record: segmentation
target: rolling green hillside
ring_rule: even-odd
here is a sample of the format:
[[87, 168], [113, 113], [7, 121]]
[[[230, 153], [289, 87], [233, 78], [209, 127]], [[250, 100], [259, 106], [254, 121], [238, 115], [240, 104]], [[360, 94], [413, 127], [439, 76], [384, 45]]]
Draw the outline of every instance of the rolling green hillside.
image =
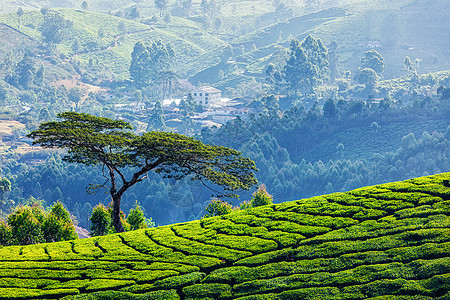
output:
[[[290, 37], [294, 37], [301, 40], [309, 34], [322, 39], [326, 45], [333, 41], [337, 42], [341, 62], [345, 68], [354, 72], [359, 65], [362, 53], [373, 47], [383, 55], [386, 60], [386, 68], [384, 74], [385, 78], [394, 78], [402, 75], [401, 67], [405, 56], [422, 59], [420, 72], [434, 72], [449, 69], [450, 65], [448, 58], [449, 41], [447, 37], [449, 28], [446, 21], [449, 10], [448, 1], [444, 0], [423, 1], [409, 0], [392, 1], [388, 0], [365, 0], [351, 3], [309, 14], [292, 18], [250, 33], [233, 41], [236, 46], [243, 45], [248, 49], [254, 44], [262, 50], [253, 54], [257, 58], [266, 57], [265, 49], [269, 49], [278, 43], [277, 39], [281, 36], [283, 46], [288, 46]], [[262, 67], [258, 65], [248, 67], [252, 69], [257, 69]]]
[[363, 188], [344, 193], [332, 194], [232, 213], [228, 215], [156, 228], [75, 241], [25, 246], [11, 246], [0, 249], [0, 299], [40, 299], [44, 298], [85, 299], [368, 299], [450, 299], [450, 187], [445, 186], [450, 178], [450, 173], [437, 175]]
[[[170, 22], [159, 20], [148, 25], [118, 17], [105, 14], [74, 9], [57, 9], [63, 16], [74, 24], [65, 41], [58, 46], [59, 51], [70, 58], [78, 58], [87, 62], [91, 58], [95, 58], [108, 67], [120, 78], [128, 78], [128, 70], [131, 59], [131, 53], [136, 42], [140, 40], [161, 40], [166, 43], [170, 43], [175, 51], [174, 67], [178, 72], [183, 73], [184, 65], [200, 55], [225, 43], [200, 28], [197, 23], [182, 18], [172, 17]], [[39, 29], [43, 21], [43, 15], [37, 10], [25, 12], [21, 19], [21, 25], [16, 14], [8, 14], [0, 15], [0, 25], [11, 29], [36, 42], [41, 40]], [[79, 50], [73, 47], [75, 41], [79, 42]]]
[[[303, 159], [307, 161], [315, 161], [327, 159], [335, 160], [345, 158], [345, 159], [356, 160], [368, 159], [375, 154], [385, 154], [389, 152], [394, 153], [398, 148], [402, 147], [402, 138], [411, 132], [419, 139], [426, 131], [430, 134], [436, 131], [441, 132], [445, 132], [450, 123], [446, 120], [423, 120], [418, 121], [401, 122], [386, 124], [380, 124], [376, 132], [371, 127], [356, 127], [345, 130], [327, 138], [320, 142], [297, 158], [297, 162]], [[345, 146], [343, 153], [339, 153], [335, 146], [341, 143]]]

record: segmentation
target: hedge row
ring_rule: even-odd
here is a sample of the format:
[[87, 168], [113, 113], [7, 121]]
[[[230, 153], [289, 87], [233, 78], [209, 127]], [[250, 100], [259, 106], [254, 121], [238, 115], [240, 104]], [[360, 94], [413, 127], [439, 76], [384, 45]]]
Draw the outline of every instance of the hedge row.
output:
[[345, 193], [338, 193], [274, 205], [269, 205], [217, 217], [152, 229], [146, 229], [76, 241], [0, 248], [0, 299], [190, 299], [450, 299], [450, 188], [443, 185], [443, 180], [450, 180], [450, 173], [438, 175], [364, 188]]

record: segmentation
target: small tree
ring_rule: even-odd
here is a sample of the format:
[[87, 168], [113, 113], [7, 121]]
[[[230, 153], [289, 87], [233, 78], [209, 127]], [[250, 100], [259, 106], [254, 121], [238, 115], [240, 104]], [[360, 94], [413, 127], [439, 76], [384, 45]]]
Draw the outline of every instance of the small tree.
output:
[[256, 207], [265, 205], [272, 204], [273, 200], [273, 198], [266, 190], [265, 184], [261, 184], [263, 185], [260, 185], [257, 191], [253, 193], [252, 197], [250, 202], [252, 207]]
[[83, 1], [81, 5], [83, 10], [88, 10], [88, 2], [87, 1]]
[[204, 217], [206, 218], [216, 216], [225, 215], [231, 213], [233, 209], [231, 204], [222, 200], [216, 198], [212, 200], [211, 200], [206, 209], [207, 213]]
[[373, 70], [379, 75], [381, 75], [384, 71], [385, 61], [381, 54], [378, 52], [374, 50], [370, 50], [365, 52], [364, 51], [364, 55], [361, 59], [362, 69], [367, 68], [369, 68]]
[[140, 17], [140, 11], [136, 4], [135, 6], [132, 7], [130, 12], [129, 15], [131, 19], [136, 19]]
[[31, 206], [18, 206], [8, 217], [8, 224], [11, 228], [12, 244], [19, 245], [26, 245], [40, 243], [44, 241], [44, 238], [42, 230], [41, 225], [44, 220], [45, 216], [42, 209], [37, 206], [29, 207]]
[[365, 89], [371, 91], [369, 90], [374, 90], [376, 86], [378, 81], [378, 77], [376, 72], [373, 69], [369, 68], [363, 68], [359, 73], [357, 78], [358, 82], [365, 85]]
[[77, 234], [75, 230], [74, 226], [69, 213], [65, 208], [62, 203], [58, 201], [53, 205], [49, 214], [45, 218], [42, 224], [42, 231], [46, 242], [55, 242], [68, 240], [72, 240], [77, 238]]
[[147, 131], [152, 131], [165, 130], [166, 128], [164, 117], [164, 113], [162, 105], [160, 101], [157, 101], [151, 113], [148, 123], [147, 127]]
[[44, 14], [44, 21], [40, 29], [41, 35], [42, 33], [43, 42], [49, 45], [58, 44], [62, 42], [66, 37], [69, 31], [73, 26], [73, 22], [64, 18], [59, 12], [49, 11]]
[[23, 16], [24, 12], [22, 8], [20, 7], [19, 7], [16, 13], [18, 17], [19, 28], [20, 30], [21, 24], [21, 17]]
[[0, 200], [4, 200], [7, 193], [11, 191], [11, 182], [6, 178], [0, 178]]
[[324, 79], [326, 78], [329, 72], [328, 65], [328, 55], [326, 47], [322, 43], [320, 39], [315, 39], [309, 35], [301, 43], [295, 39], [291, 41], [289, 56], [283, 70], [283, 76], [285, 81], [292, 92], [296, 94], [300, 91], [304, 94], [312, 92], [314, 87]]
[[69, 91], [68, 97], [69, 101], [73, 102], [75, 105], [76, 110], [78, 110], [78, 107], [81, 100], [83, 96], [83, 91], [80, 87], [76, 86], [72, 88]]
[[0, 221], [0, 245], [5, 246], [11, 245], [12, 241], [12, 234], [11, 227], [3, 221]]
[[138, 87], [142, 87], [152, 83], [156, 83], [160, 78], [160, 74], [166, 72], [170, 69], [171, 61], [174, 56], [174, 52], [171, 46], [167, 45], [160, 41], [150, 42], [145, 42], [141, 41], [136, 43], [131, 54], [130, 75], [133, 80]]
[[165, 12], [168, 5], [168, 0], [155, 0], [155, 6], [159, 9], [160, 13], [160, 17], [162, 17], [164, 15], [164, 11]]
[[185, 0], [181, 2], [181, 5], [186, 16], [187, 19], [188, 17], [189, 19], [193, 4], [193, 0]]
[[90, 233], [91, 236], [100, 236], [105, 235], [112, 232], [112, 228], [111, 227], [112, 222], [111, 215], [107, 208], [102, 204], [96, 205], [93, 209], [90, 219], [91, 222]]
[[325, 118], [329, 119], [333, 119], [337, 117], [338, 113], [338, 110], [335, 103], [332, 99], [328, 99], [324, 104], [323, 109], [323, 113]]
[[[205, 185], [209, 182], [224, 190], [220, 191], [210, 186], [208, 187], [223, 196], [237, 197], [234, 191], [242, 189], [248, 189], [257, 182], [254, 174], [257, 170], [253, 161], [248, 158], [242, 157], [240, 152], [226, 147], [207, 145], [193, 138], [170, 132], [148, 132], [142, 135], [137, 135], [131, 132], [132, 126], [128, 122], [73, 112], [66, 112], [57, 115], [64, 120], [57, 122], [49, 122], [41, 124], [38, 130], [31, 132], [28, 136], [35, 139], [34, 144], [39, 144], [46, 148], [60, 148], [69, 150], [63, 160], [92, 166], [101, 165], [106, 171], [105, 175], [109, 180], [109, 190], [112, 200], [112, 210], [113, 222], [116, 232], [123, 232], [124, 228], [122, 223], [120, 206], [123, 194], [130, 188], [147, 177], [148, 172], [153, 172], [161, 174], [166, 178], [180, 179], [189, 176], [194, 180], [198, 180]], [[131, 175], [128, 179], [124, 169], [132, 167]], [[93, 184], [93, 188], [99, 188]]]
[[130, 230], [135, 230], [154, 226], [154, 223], [153, 223], [151, 218], [147, 218], [144, 216], [144, 212], [142, 208], [138, 203], [137, 200], [134, 206], [130, 211], [126, 220], [127, 222], [130, 226]]

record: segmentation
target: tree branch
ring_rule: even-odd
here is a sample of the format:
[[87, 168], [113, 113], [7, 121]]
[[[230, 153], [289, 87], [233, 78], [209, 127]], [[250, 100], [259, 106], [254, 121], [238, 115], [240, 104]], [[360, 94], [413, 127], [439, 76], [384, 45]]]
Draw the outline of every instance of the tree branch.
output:
[[130, 181], [125, 181], [124, 184], [117, 193], [117, 194], [120, 198], [126, 190], [135, 184], [143, 180], [147, 175], [143, 176], [145, 177], [140, 177], [145, 174], [149, 171], [155, 168], [165, 161], [161, 158], [157, 158], [159, 159], [154, 162], [155, 163], [147, 164], [141, 168], [138, 172], [134, 173], [133, 176]]

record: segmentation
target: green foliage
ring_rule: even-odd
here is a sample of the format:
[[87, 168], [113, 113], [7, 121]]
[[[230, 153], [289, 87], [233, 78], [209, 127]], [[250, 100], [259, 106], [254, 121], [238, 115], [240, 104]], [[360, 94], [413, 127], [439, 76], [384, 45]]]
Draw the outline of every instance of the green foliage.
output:
[[265, 205], [272, 204], [273, 200], [273, 198], [266, 190], [266, 188], [264, 184], [260, 186], [259, 186], [257, 191], [253, 193], [250, 203], [252, 207], [256, 207]]
[[164, 117], [164, 113], [162, 105], [160, 101], [157, 101], [153, 109], [147, 125], [147, 131], [149, 131], [164, 130], [166, 127]]
[[58, 44], [62, 42], [67, 36], [68, 32], [73, 26], [73, 22], [64, 18], [62, 14], [56, 11], [48, 11], [44, 16], [44, 21], [41, 27], [40, 26], [40, 31], [42, 35], [43, 42], [49, 44]]
[[126, 220], [127, 222], [130, 226], [130, 230], [135, 230], [149, 227], [153, 227], [155, 225], [154, 224], [149, 217], [149, 219], [144, 216], [144, 213], [141, 206], [136, 202], [134, 206], [130, 211], [128, 215]]
[[174, 51], [170, 45], [165, 45], [162, 41], [158, 40], [153, 42], [146, 42], [140, 41], [135, 44], [131, 57], [130, 74], [132, 78], [138, 87], [142, 87], [151, 84], [155, 84], [160, 78], [162, 73], [166, 71], [170, 68], [171, 61], [174, 56]]
[[11, 227], [8, 226], [4, 221], [0, 221], [0, 245], [5, 246], [11, 245], [10, 244], [12, 240], [12, 234]]
[[6, 193], [10, 192], [11, 188], [11, 182], [6, 178], [0, 178], [0, 199], [3, 201]]
[[117, 291], [103, 291], [91, 293], [90, 294], [78, 295], [74, 297], [69, 296], [62, 299], [69, 300], [145, 300], [149, 299], [156, 300], [179, 300], [180, 298], [175, 290], [160, 290], [158, 291], [154, 291], [143, 294], [142, 295], [125, 292]]
[[361, 70], [360, 71], [358, 75], [358, 82], [365, 85], [366, 89], [369, 90], [373, 90], [376, 86], [378, 79], [377, 73], [372, 69], [370, 68], [365, 68]]
[[109, 210], [103, 204], [99, 204], [93, 208], [93, 210], [90, 219], [91, 222], [90, 233], [91, 236], [100, 236], [108, 234], [113, 232], [111, 214]]
[[315, 39], [309, 34], [301, 43], [297, 40], [294, 39], [291, 41], [289, 57], [283, 70], [283, 74], [288, 85], [292, 91], [296, 92], [300, 91], [304, 94], [307, 93], [311, 93], [313, 88], [317, 85], [317, 83], [326, 78], [329, 71], [328, 66], [328, 57], [327, 50], [320, 39]]
[[212, 199], [206, 208], [206, 212], [205, 216], [206, 218], [210, 217], [217, 216], [225, 215], [231, 213], [233, 209], [231, 204], [222, 200], [218, 199]]
[[5, 245], [9, 244], [24, 245], [34, 244], [44, 242], [53, 242], [71, 240], [78, 238], [72, 221], [67, 210], [64, 207], [61, 202], [57, 202], [52, 207], [50, 212], [46, 212], [38, 203], [31, 206], [17, 206], [14, 210], [8, 217], [8, 224], [1, 223], [2, 236], [7, 237], [11, 239], [4, 239], [0, 244]]
[[163, 16], [168, 4], [168, 0], [155, 0], [155, 6], [159, 9], [160, 13], [160, 17], [162, 17]]
[[231, 288], [228, 284], [213, 283], [208, 284], [197, 284], [193, 285], [183, 288], [183, 293], [186, 295], [187, 299], [200, 299], [204, 298], [209, 297], [209, 299], [217, 299], [231, 296]]
[[8, 217], [8, 224], [11, 228], [11, 232], [14, 240], [11, 244], [26, 245], [39, 243], [44, 241], [41, 225], [44, 219], [44, 214], [42, 208], [36, 207], [22, 206], [18, 206]]
[[[144, 229], [75, 241], [23, 246], [0, 247], [0, 299], [62, 298], [67, 299], [364, 299], [368, 298], [391, 299], [431, 299], [437, 295], [444, 297], [449, 293], [450, 255], [450, 189], [444, 185], [450, 173], [361, 188], [345, 193], [338, 193], [290, 202], [262, 206], [202, 220], [148, 229]], [[51, 211], [62, 219], [69, 218], [60, 204]]]
[[54, 242], [70, 240], [77, 239], [78, 237], [74, 227], [68, 211], [64, 207], [61, 202], [58, 202], [53, 205], [49, 214], [45, 218], [42, 224], [42, 231], [46, 242]]
[[35, 61], [30, 57], [32, 56], [26, 53], [23, 57], [21, 61], [16, 65], [12, 74], [7, 74], [6, 81], [13, 86], [20, 87], [28, 89], [31, 88], [33, 83], [39, 84], [39, 78], [37, 77], [37, 73]]
[[361, 59], [362, 69], [368, 68], [373, 70], [377, 73], [375, 74], [381, 75], [384, 71], [385, 60], [384, 59], [376, 50], [370, 50], [365, 52], [364, 51], [364, 55]]
[[[129, 123], [119, 120], [93, 116], [88, 114], [72, 112], [67, 112], [58, 115], [64, 121], [56, 122], [49, 122], [41, 124], [38, 130], [31, 132], [28, 136], [36, 140], [33, 142], [47, 148], [58, 148], [69, 149], [63, 160], [84, 164], [89, 166], [102, 165], [107, 168], [111, 186], [110, 193], [113, 201], [112, 210], [112, 218], [116, 232], [124, 232], [124, 227], [121, 217], [120, 203], [123, 193], [137, 183], [145, 179], [149, 171], [160, 173], [167, 178], [181, 179], [191, 174], [193, 180], [208, 181], [223, 188], [226, 195], [237, 196], [230, 192], [241, 189], [248, 189], [256, 183], [254, 172], [257, 170], [253, 161], [242, 156], [240, 152], [226, 147], [207, 145], [193, 138], [174, 133], [162, 132], [148, 132], [142, 135], [138, 135], [128, 131], [133, 128]], [[135, 167], [134, 174], [127, 180], [123, 168], [128, 166]], [[117, 185], [116, 176], [121, 178], [122, 186]]]

